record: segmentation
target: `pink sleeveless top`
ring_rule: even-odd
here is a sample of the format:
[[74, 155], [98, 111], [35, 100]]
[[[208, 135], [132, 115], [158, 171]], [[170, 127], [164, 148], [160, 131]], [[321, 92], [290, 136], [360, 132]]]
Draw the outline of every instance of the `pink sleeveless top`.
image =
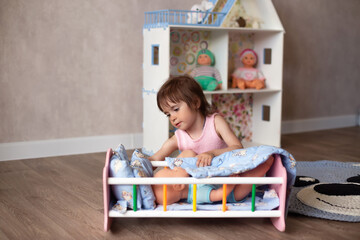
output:
[[195, 140], [190, 137], [187, 132], [179, 129], [175, 130], [175, 135], [177, 139], [178, 147], [179, 151], [187, 150], [191, 150], [199, 154], [216, 149], [226, 148], [227, 144], [220, 138], [216, 132], [215, 127], [214, 119], [216, 114], [206, 117], [206, 119], [202, 134], [199, 138]]

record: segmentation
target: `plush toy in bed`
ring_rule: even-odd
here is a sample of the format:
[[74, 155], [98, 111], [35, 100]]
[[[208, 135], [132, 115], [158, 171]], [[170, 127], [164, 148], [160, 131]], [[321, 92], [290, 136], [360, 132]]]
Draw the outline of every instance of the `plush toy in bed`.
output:
[[[135, 150], [130, 161], [127, 156], [126, 151], [123, 145], [119, 145], [115, 150], [110, 160], [109, 173], [109, 177], [124, 177], [128, 178], [141, 177], [153, 177], [152, 164], [147, 160], [143, 154], [137, 150]], [[133, 208], [133, 186], [129, 185], [112, 185], [112, 191], [117, 201], [113, 209], [117, 210], [121, 212], [125, 212], [127, 208]], [[150, 185], [141, 185], [137, 188], [141, 191], [137, 191], [137, 209], [154, 209], [156, 205], [155, 204], [155, 198]]]
[[[131, 164], [130, 165], [133, 169], [134, 176], [137, 178], [142, 177], [152, 177], [153, 175], [153, 170], [152, 165], [145, 155], [143, 155], [140, 151], [136, 149], [133, 153], [131, 160]], [[155, 201], [155, 197], [152, 191], [152, 189], [150, 185], [139, 185], [142, 203], [142, 207], [145, 209], [154, 209], [156, 206]]]
[[[134, 176], [132, 168], [130, 166], [130, 162], [126, 154], [125, 149], [123, 145], [119, 145], [113, 152], [113, 154], [110, 160], [109, 171], [109, 177], [120, 177], [133, 178]], [[115, 197], [118, 201], [116, 207], [118, 210], [125, 211], [128, 207], [133, 209], [133, 187], [130, 185], [112, 185], [112, 191]], [[138, 192], [137, 200], [137, 204], [138, 208], [141, 208], [141, 198]]]

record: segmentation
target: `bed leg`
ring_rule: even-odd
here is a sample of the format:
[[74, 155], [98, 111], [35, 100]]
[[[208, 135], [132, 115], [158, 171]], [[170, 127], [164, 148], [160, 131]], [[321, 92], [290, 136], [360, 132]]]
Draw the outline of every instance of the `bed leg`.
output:
[[273, 224], [279, 231], [284, 232], [285, 230], [285, 220], [286, 200], [287, 178], [287, 174], [286, 170], [283, 166], [280, 155], [275, 155], [275, 160], [273, 165], [267, 174], [267, 176], [272, 177], [282, 177], [283, 179], [283, 184], [271, 184], [270, 187], [271, 188], [275, 190], [279, 197], [279, 204], [280, 204], [278, 208], [281, 212], [281, 216], [276, 218], [271, 218], [271, 220]]
[[110, 229], [112, 221], [112, 220], [109, 216], [110, 195], [110, 187], [108, 183], [109, 171], [109, 165], [110, 159], [112, 155], [112, 150], [113, 149], [109, 148], [106, 155], [105, 165], [103, 169], [103, 190], [104, 210], [104, 231], [106, 232]]

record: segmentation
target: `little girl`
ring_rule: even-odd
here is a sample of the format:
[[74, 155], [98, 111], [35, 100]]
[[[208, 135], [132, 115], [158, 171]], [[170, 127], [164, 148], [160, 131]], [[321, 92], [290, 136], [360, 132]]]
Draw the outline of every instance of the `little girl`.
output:
[[197, 157], [197, 167], [210, 166], [213, 158], [225, 152], [237, 149], [243, 148], [241, 143], [227, 123], [224, 118], [217, 114], [212, 114], [210, 106], [206, 99], [200, 86], [194, 79], [188, 76], [180, 76], [169, 79], [165, 82], [160, 89], [157, 95], [157, 103], [159, 108], [169, 119], [172, 125], [177, 129], [174, 136], [165, 141], [161, 149], [148, 159], [159, 161], [163, 160], [175, 150], [180, 150], [181, 154], [177, 157]]

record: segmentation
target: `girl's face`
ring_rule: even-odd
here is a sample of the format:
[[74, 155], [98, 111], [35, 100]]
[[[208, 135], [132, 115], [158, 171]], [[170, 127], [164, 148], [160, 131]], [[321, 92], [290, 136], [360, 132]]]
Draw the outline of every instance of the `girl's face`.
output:
[[256, 59], [254, 55], [250, 53], [247, 54], [246, 53], [244, 57], [243, 55], [242, 62], [243, 63], [245, 67], [253, 67], [255, 65], [256, 61]]
[[198, 60], [197, 60], [199, 65], [211, 65], [211, 59], [208, 55], [204, 54], [200, 54], [202, 55], [199, 55]]
[[164, 107], [163, 110], [165, 114], [166, 114], [170, 121], [173, 126], [178, 129], [184, 130], [184, 131], [188, 129], [194, 124], [196, 117], [196, 113], [198, 112], [194, 109], [189, 107], [185, 102], [181, 101], [178, 103], [168, 102], [168, 107]]

